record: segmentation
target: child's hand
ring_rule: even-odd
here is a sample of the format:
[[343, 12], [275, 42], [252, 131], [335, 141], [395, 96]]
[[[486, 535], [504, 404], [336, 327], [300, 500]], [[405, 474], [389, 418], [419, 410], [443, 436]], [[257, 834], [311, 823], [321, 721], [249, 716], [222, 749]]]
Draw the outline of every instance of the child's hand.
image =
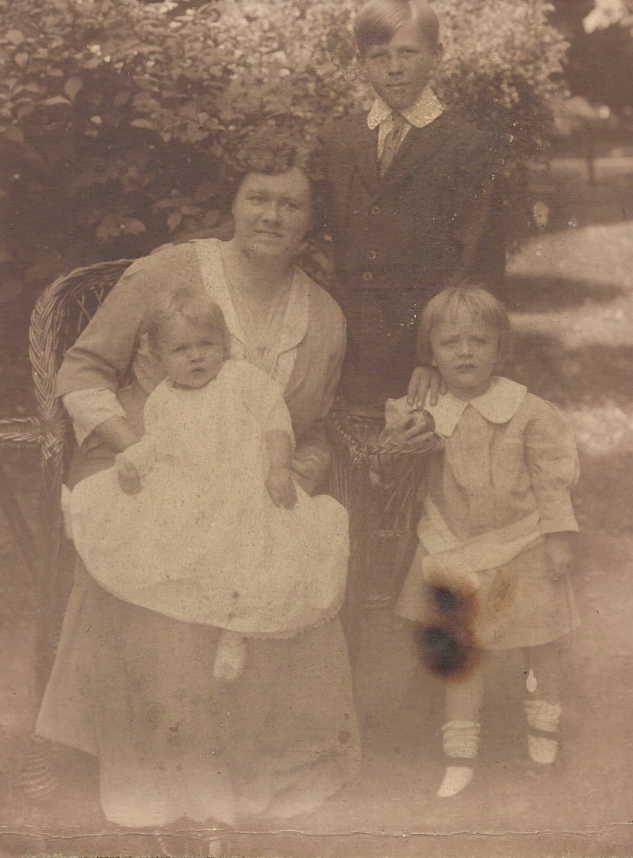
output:
[[121, 456], [117, 457], [117, 475], [119, 484], [123, 492], [127, 494], [132, 495], [139, 493], [142, 487], [138, 472], [135, 466], [128, 460]]
[[554, 580], [560, 580], [568, 572], [573, 556], [573, 551], [571, 541], [571, 534], [562, 532], [558, 533], [550, 533], [545, 535], [545, 552], [550, 572]]
[[379, 443], [387, 453], [414, 453], [427, 451], [432, 444], [434, 439], [433, 432], [434, 428], [432, 419], [426, 412], [418, 411], [405, 416], [397, 421], [393, 421], [389, 427], [384, 429], [379, 438]]
[[292, 474], [289, 468], [281, 467], [270, 469], [266, 482], [266, 487], [271, 498], [275, 505], [290, 509], [294, 507], [297, 501], [297, 494], [295, 485], [292, 478]]
[[474, 594], [481, 586], [479, 575], [453, 566], [449, 567], [442, 560], [440, 555], [426, 555], [423, 560], [422, 570], [425, 583], [432, 587], [449, 590], [459, 597], [465, 597]]

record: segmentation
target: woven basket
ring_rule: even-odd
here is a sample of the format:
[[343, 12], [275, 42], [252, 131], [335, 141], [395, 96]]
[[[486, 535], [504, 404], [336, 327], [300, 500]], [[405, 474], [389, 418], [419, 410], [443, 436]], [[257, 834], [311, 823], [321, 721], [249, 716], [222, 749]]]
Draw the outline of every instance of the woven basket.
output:
[[379, 440], [384, 423], [382, 416], [356, 412], [348, 407], [344, 400], [338, 399], [328, 419], [328, 433], [335, 453], [330, 481], [330, 492], [349, 509], [354, 509], [365, 502], [367, 491], [382, 493], [382, 513], [379, 525], [380, 532], [386, 535], [410, 532], [416, 528], [419, 512], [419, 497], [424, 475], [426, 456], [439, 448], [442, 444], [437, 436], [430, 436], [425, 447], [413, 453], [386, 453]]
[[350, 534], [351, 550], [345, 620], [348, 643], [353, 660], [358, 654], [360, 617], [365, 611], [390, 607], [394, 601], [413, 556], [416, 544], [416, 529], [421, 507], [421, 496], [427, 455], [440, 447], [440, 440], [432, 436], [426, 448], [417, 453], [386, 454], [378, 440], [384, 424], [381, 415], [351, 410], [343, 399], [339, 399], [330, 413], [327, 426], [334, 453], [328, 491], [348, 509], [350, 517]]

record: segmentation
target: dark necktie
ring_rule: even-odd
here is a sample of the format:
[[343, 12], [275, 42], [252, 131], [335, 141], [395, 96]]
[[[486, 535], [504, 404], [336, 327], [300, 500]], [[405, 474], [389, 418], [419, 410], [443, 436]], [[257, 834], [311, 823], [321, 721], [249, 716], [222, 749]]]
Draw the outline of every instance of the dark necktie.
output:
[[381, 177], [385, 175], [392, 163], [403, 139], [405, 131], [409, 125], [407, 121], [400, 113], [392, 112], [392, 127], [385, 138], [382, 151], [379, 162], [379, 169]]

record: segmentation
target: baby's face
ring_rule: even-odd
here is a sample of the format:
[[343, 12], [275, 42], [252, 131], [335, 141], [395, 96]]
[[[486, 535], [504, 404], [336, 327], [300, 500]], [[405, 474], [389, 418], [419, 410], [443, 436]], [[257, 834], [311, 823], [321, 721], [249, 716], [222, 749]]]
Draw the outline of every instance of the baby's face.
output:
[[177, 386], [189, 388], [201, 388], [217, 376], [225, 359], [225, 340], [221, 331], [191, 324], [184, 319], [174, 318], [162, 333], [159, 351], [161, 362], [168, 378]]
[[474, 317], [462, 307], [452, 319], [440, 322], [433, 327], [430, 336], [432, 352], [439, 372], [446, 384], [449, 391], [459, 398], [470, 399], [483, 393], [488, 389], [499, 355], [499, 335], [496, 329], [482, 320]]

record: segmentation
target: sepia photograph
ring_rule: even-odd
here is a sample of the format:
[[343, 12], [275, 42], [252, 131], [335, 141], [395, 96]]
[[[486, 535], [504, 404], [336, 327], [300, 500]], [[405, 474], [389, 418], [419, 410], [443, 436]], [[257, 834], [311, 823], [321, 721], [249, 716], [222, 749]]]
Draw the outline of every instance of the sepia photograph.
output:
[[633, 844], [633, 0], [0, 0], [0, 803], [0, 858], [629, 858]]

